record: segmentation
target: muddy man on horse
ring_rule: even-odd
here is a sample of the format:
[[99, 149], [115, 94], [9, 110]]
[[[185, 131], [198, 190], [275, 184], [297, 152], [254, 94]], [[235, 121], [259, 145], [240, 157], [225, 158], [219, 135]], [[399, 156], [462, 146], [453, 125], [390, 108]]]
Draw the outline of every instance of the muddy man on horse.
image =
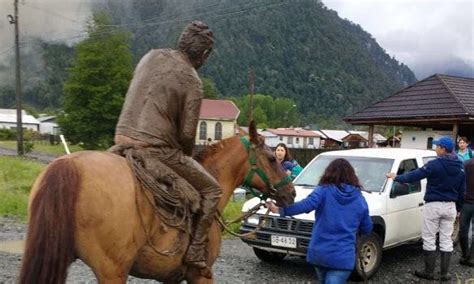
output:
[[213, 47], [213, 34], [205, 24], [195, 21], [188, 25], [180, 36], [178, 43], [178, 50], [164, 49], [152, 50], [143, 57], [138, 65], [126, 96], [125, 101], [116, 129], [115, 144], [133, 144], [139, 147], [149, 147], [154, 148], [153, 155], [148, 155], [145, 159], [157, 159], [173, 170], [201, 194], [201, 209], [192, 240], [185, 257], [185, 262], [200, 269], [204, 276], [211, 278], [211, 273], [206, 264], [205, 255], [205, 249], [208, 229], [216, 212], [217, 204], [221, 196], [221, 190], [217, 182], [204, 168], [191, 158], [199, 116], [202, 97], [202, 84], [196, 70], [204, 64]]
[[[185, 280], [189, 283], [212, 283], [211, 267], [219, 253], [221, 230], [215, 219], [216, 211], [221, 213], [236, 187], [245, 182], [276, 200], [280, 207], [293, 203], [295, 195], [293, 186], [277, 162], [272, 152], [257, 133], [254, 123], [249, 128], [249, 138], [235, 136], [210, 145], [196, 157], [197, 162], [190, 157], [193, 148], [202, 96], [202, 85], [196, 71], [206, 60], [213, 46], [213, 34], [203, 22], [193, 22], [185, 28], [179, 39], [178, 50], [165, 49], [149, 51], [137, 65], [117, 126], [115, 140], [117, 147], [135, 154], [124, 157], [109, 152], [85, 151], [64, 156], [51, 163], [35, 181], [29, 199], [28, 232], [19, 283], [65, 283], [68, 266], [77, 258], [83, 260], [93, 271], [100, 283], [124, 283], [129, 275], [171, 283]], [[191, 224], [192, 231], [170, 225], [162, 214], [157, 214], [161, 206], [154, 195], [139, 182], [147, 178], [137, 178], [137, 169], [145, 169], [150, 176], [164, 177], [158, 188], [167, 183], [169, 192], [165, 192], [166, 205], [175, 204], [174, 208], [193, 207], [192, 202], [178, 203], [196, 192], [198, 206], [188, 210], [192, 215], [182, 213], [184, 224]], [[176, 188], [185, 188], [190, 194], [183, 194]]]

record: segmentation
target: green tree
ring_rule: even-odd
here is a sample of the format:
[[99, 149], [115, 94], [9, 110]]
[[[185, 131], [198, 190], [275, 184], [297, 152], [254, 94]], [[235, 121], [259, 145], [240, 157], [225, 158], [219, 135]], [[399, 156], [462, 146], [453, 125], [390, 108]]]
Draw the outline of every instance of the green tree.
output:
[[204, 98], [213, 99], [217, 99], [218, 97], [218, 91], [214, 83], [211, 79], [207, 78], [201, 78], [203, 86], [203, 92]]
[[105, 148], [112, 145], [114, 131], [132, 73], [131, 56], [128, 33], [110, 26], [111, 21], [108, 15], [102, 12], [93, 14], [92, 20], [88, 28], [88, 37], [75, 46], [75, 57], [67, 79], [64, 86], [64, 114], [60, 116], [58, 122], [67, 139], [73, 143], [82, 143], [85, 149], [94, 149]]
[[[295, 102], [291, 99], [285, 98], [274, 98], [268, 95], [259, 94], [255, 94], [253, 100], [253, 118], [259, 128], [264, 128], [269, 127], [273, 128], [282, 127], [297, 126], [299, 123], [299, 117]], [[233, 99], [241, 112], [237, 122], [241, 125], [248, 125], [248, 107], [249, 95], [244, 96]]]

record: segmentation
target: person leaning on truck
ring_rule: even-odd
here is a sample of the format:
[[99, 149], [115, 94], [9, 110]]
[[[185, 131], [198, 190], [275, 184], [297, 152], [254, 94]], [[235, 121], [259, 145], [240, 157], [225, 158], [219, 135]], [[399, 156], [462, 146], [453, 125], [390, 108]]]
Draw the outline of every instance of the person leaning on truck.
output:
[[267, 202], [266, 206], [274, 213], [278, 213], [282, 216], [291, 216], [315, 211], [315, 220], [306, 257], [307, 262], [314, 265], [319, 279], [322, 284], [345, 283], [355, 267], [356, 249], [356, 231], [365, 236], [372, 231], [373, 226], [366, 201], [361, 192], [361, 186], [353, 168], [347, 160], [339, 158], [329, 164], [321, 177], [318, 185], [308, 197], [285, 208], [279, 208], [272, 202]]
[[454, 141], [449, 137], [443, 137], [432, 142], [436, 147], [437, 158], [429, 162], [422, 167], [407, 173], [398, 176], [394, 173], [386, 173], [387, 178], [391, 178], [400, 183], [412, 183], [427, 178], [427, 186], [424, 198], [425, 203], [423, 212], [422, 235], [425, 267], [424, 271], [414, 271], [417, 277], [429, 280], [433, 280], [436, 261], [436, 234], [439, 233], [439, 242], [441, 254], [441, 271], [440, 280], [447, 282], [450, 278], [448, 274], [450, 259], [453, 249], [452, 233], [457, 212], [460, 212], [464, 199], [464, 193], [466, 188], [464, 167], [454, 151]]

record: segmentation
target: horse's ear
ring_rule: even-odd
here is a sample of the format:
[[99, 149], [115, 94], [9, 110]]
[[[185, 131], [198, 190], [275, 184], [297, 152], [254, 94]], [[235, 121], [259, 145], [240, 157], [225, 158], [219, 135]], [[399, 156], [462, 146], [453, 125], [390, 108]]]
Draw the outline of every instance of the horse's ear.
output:
[[258, 135], [256, 126], [254, 120], [252, 120], [249, 125], [249, 135], [251, 143], [256, 144], [254, 145], [259, 145], [261, 142]]

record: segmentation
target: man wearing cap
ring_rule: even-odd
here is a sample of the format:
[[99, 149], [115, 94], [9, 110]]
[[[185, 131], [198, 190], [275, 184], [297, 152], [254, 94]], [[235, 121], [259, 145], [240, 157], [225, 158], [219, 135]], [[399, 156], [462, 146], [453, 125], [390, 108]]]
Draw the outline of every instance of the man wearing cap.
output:
[[466, 185], [465, 180], [465, 174], [463, 164], [454, 152], [454, 141], [449, 137], [443, 137], [432, 142], [436, 147], [437, 159], [430, 161], [422, 167], [410, 172], [398, 176], [394, 173], [386, 173], [387, 178], [391, 178], [400, 183], [412, 183], [427, 178], [427, 183], [426, 192], [424, 198], [425, 203], [423, 213], [422, 235], [425, 264], [425, 271], [415, 271], [416, 276], [424, 279], [433, 280], [436, 261], [436, 234], [439, 233], [439, 242], [441, 254], [441, 271], [440, 280], [447, 282], [450, 278], [448, 274], [450, 259], [453, 249], [452, 235], [454, 223], [457, 213], [461, 210], [464, 199], [464, 194]]

